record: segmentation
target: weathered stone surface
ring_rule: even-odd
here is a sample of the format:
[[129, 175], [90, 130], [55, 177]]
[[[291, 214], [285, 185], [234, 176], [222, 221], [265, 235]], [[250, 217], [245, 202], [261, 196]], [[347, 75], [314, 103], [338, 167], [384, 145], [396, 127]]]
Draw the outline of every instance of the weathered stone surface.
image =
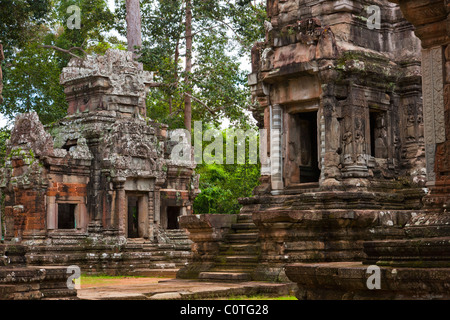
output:
[[216, 257], [219, 255], [221, 246], [225, 243], [226, 235], [229, 233], [233, 223], [237, 221], [237, 215], [230, 215], [205, 214], [201, 215], [194, 215], [184, 216], [180, 218], [180, 226], [189, 230], [189, 238], [193, 241], [192, 250], [193, 256], [191, 261], [177, 273], [177, 277], [183, 279], [191, 279], [198, 278], [200, 273], [211, 270], [214, 266]]
[[[335, 263], [310, 265], [302, 264], [287, 265], [286, 272], [289, 278], [298, 284], [299, 289], [298, 297], [302, 299], [450, 299], [448, 292], [450, 286], [449, 251], [450, 220], [448, 212], [449, 198], [448, 146], [449, 135], [448, 102], [449, 92], [446, 87], [448, 81], [446, 64], [448, 60], [448, 22], [450, 10], [447, 1], [424, 1], [420, 0], [408, 1], [394, 1], [399, 3], [404, 15], [416, 28], [415, 32], [422, 42], [422, 64], [424, 103], [423, 109], [424, 117], [423, 123], [428, 185], [430, 190], [423, 200], [425, 206], [421, 211], [413, 213], [402, 229], [404, 233], [403, 239], [374, 239], [364, 242], [365, 266], [348, 263]], [[366, 271], [369, 264], [380, 266], [381, 290], [369, 290], [365, 283], [368, 277]], [[413, 136], [412, 131], [407, 136]]]
[[153, 76], [142, 70], [129, 53], [118, 50], [108, 50], [104, 56], [88, 56], [84, 59], [72, 59], [61, 75], [69, 105], [68, 116], [46, 127], [41, 124], [36, 113], [18, 115], [7, 145], [6, 165], [0, 171], [0, 188], [5, 197], [6, 242], [18, 242], [27, 246], [25, 261], [29, 266], [54, 265], [58, 266], [77, 265], [86, 273], [126, 274], [138, 270], [177, 269], [185, 265], [191, 256], [189, 240], [185, 231], [179, 229], [177, 218], [192, 213], [192, 203], [198, 191], [198, 177], [193, 174], [195, 164], [189, 159], [181, 162], [171, 158], [173, 144], [166, 125], [146, 119], [145, 99]]
[[[251, 274], [253, 279], [287, 281], [283, 267], [294, 262], [345, 261], [361, 261], [367, 258], [363, 245], [365, 241], [379, 241], [401, 239], [407, 236], [405, 227], [412, 216], [421, 214], [426, 179], [425, 134], [421, 88], [420, 41], [414, 34], [414, 28], [401, 15], [400, 8], [385, 1], [377, 1], [383, 13], [382, 31], [369, 28], [367, 21], [366, 3], [362, 1], [329, 2], [317, 1], [274, 1], [269, 1], [267, 10], [270, 22], [266, 22], [266, 41], [255, 45], [252, 51], [252, 72], [249, 77], [254, 105], [252, 111], [259, 127], [267, 129], [270, 163], [262, 166], [261, 185], [256, 188], [253, 197], [239, 200], [242, 205], [241, 215], [251, 215], [258, 230], [257, 243], [260, 248], [257, 265]], [[243, 245], [245, 240], [242, 235], [230, 233], [228, 238], [238, 237]], [[217, 255], [227, 262], [232, 257]]]
[[291, 264], [286, 267], [286, 272], [289, 278], [297, 284], [299, 289], [296, 295], [299, 300], [425, 300], [450, 299], [449, 291], [450, 285], [450, 269], [446, 268], [402, 268], [382, 267], [380, 271], [381, 289], [369, 289], [367, 285], [368, 278], [373, 272], [367, 273], [368, 266], [352, 262], [335, 262], [333, 263], [301, 264]]
[[32, 267], [26, 265], [26, 260], [25, 256], [27, 249], [25, 246], [15, 244], [11, 245], [4, 244], [0, 246], [0, 300], [50, 300], [54, 299], [65, 300], [73, 300], [77, 299], [77, 289], [68, 289], [67, 280], [69, 275], [66, 267], [44, 267], [40, 266]]

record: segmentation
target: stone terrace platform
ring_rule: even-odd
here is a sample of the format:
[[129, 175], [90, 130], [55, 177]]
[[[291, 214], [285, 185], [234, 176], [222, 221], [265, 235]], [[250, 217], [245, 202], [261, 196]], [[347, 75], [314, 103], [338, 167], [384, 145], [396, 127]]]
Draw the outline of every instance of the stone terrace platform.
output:
[[84, 300], [193, 300], [197, 299], [202, 300], [234, 296], [245, 295], [249, 296], [256, 295], [279, 296], [294, 295], [297, 288], [294, 283], [277, 283], [255, 282], [210, 282], [189, 280], [171, 279], [142, 278], [138, 279], [128, 279], [126, 283], [122, 283], [105, 286], [99, 286], [84, 288], [82, 282], [82, 288], [78, 290], [78, 298]]
[[367, 280], [374, 272], [367, 273], [368, 266], [358, 262], [334, 262], [330, 263], [317, 263], [311, 264], [303, 263], [291, 264], [286, 267], [286, 275], [293, 281], [297, 283], [299, 289], [296, 296], [300, 300], [431, 300], [450, 299], [450, 268], [410, 268], [380, 267], [381, 289], [368, 289]]

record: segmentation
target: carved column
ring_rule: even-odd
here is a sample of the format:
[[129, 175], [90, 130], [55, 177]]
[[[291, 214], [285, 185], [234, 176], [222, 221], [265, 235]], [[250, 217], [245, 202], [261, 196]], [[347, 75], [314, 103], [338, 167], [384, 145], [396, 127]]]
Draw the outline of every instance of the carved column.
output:
[[450, 204], [450, 85], [450, 20], [449, 16], [450, 8], [450, 0], [399, 0], [391, 2], [399, 3], [404, 16], [417, 28], [415, 32], [422, 42], [423, 103], [427, 172], [427, 184], [430, 188], [430, 194], [425, 198], [426, 208], [447, 211]]
[[160, 191], [161, 187], [157, 186], [155, 186], [154, 195], [154, 223], [157, 225], [161, 225], [161, 206]]
[[343, 177], [367, 177], [368, 175], [367, 159], [368, 137], [368, 109], [363, 89], [352, 85], [349, 89], [349, 96], [342, 110], [344, 123], [343, 128], [343, 162], [344, 166], [343, 173]]
[[271, 107], [271, 127], [270, 131], [271, 137], [270, 142], [271, 140], [271, 172], [272, 194], [281, 194], [284, 187], [282, 176], [283, 178], [282, 169], [283, 171], [282, 158], [282, 130], [283, 110], [280, 105], [275, 105]]
[[321, 108], [323, 113], [325, 130], [321, 130], [320, 133], [325, 137], [320, 141], [324, 142], [324, 152], [322, 166], [322, 174], [324, 181], [321, 186], [330, 187], [337, 185], [341, 183], [336, 179], [341, 179], [341, 173], [339, 168], [340, 162], [340, 155], [342, 151], [340, 139], [341, 135], [341, 130], [338, 118], [340, 117], [341, 112], [334, 94], [334, 86], [331, 84], [324, 84], [322, 87], [323, 94], [321, 100], [322, 106]]
[[115, 198], [114, 218], [112, 223], [113, 227], [118, 229], [119, 235], [126, 236], [127, 234], [127, 215], [126, 200], [125, 183], [125, 179], [121, 180], [117, 179], [115, 182], [115, 192], [116, 200]]

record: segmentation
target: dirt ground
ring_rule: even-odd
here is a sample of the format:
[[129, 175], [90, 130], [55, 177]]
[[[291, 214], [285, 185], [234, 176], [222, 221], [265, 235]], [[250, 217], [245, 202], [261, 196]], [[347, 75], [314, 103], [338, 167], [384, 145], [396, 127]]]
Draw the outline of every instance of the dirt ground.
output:
[[210, 299], [224, 297], [244, 295], [250, 296], [263, 294], [273, 296], [280, 296], [293, 295], [295, 291], [295, 285], [291, 283], [287, 284], [258, 282], [208, 282], [167, 278], [136, 278], [132, 277], [128, 278], [86, 278], [84, 282], [82, 276], [81, 281], [81, 289], [78, 290], [78, 298], [85, 300], [174, 300]]

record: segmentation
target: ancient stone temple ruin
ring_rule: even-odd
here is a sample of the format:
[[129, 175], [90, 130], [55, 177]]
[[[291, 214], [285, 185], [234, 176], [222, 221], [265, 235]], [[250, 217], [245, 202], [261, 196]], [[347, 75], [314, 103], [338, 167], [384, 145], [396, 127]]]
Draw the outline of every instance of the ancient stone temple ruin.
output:
[[[151, 81], [151, 75], [139, 69], [128, 52], [108, 51], [106, 55], [71, 61], [61, 77], [69, 104], [68, 117], [45, 128], [33, 113], [17, 117], [8, 148], [7, 164], [0, 174], [0, 188], [6, 196], [6, 242], [21, 242], [25, 247], [0, 247], [0, 255], [11, 257], [1, 263], [79, 265], [84, 272], [130, 273], [141, 270], [182, 267], [176, 275], [180, 278], [244, 281], [252, 280], [293, 281], [298, 285], [298, 299], [449, 299], [450, 277], [449, 255], [450, 153], [450, 78], [449, 3], [443, 0], [423, 0], [371, 1], [267, 0], [266, 40], [255, 45], [252, 51], [252, 73], [248, 76], [254, 103], [252, 110], [259, 127], [267, 130], [267, 158], [262, 163], [260, 183], [252, 197], [239, 199], [243, 207], [239, 215], [192, 214], [192, 203], [198, 188], [193, 163], [172, 161], [167, 127], [145, 119], [145, 96]], [[380, 287], [369, 287], [369, 276], [378, 270]], [[188, 229], [192, 245], [192, 256], [185, 233], [177, 227]], [[373, 23], [370, 16], [378, 10], [381, 24]], [[36, 293], [52, 294], [45, 283]]]
[[26, 256], [28, 264], [49, 265], [77, 265], [85, 272], [100, 272], [117, 273], [153, 269], [175, 269], [184, 264], [190, 255], [190, 241], [178, 225], [178, 217], [191, 213], [193, 200], [198, 188], [198, 179], [193, 175], [194, 163], [171, 160], [171, 143], [167, 125], [156, 123], [146, 117], [145, 99], [152, 81], [151, 74], [138, 68], [138, 63], [133, 61], [131, 53], [111, 49], [103, 56], [88, 56], [84, 59], [72, 59], [61, 75], [69, 107], [67, 117], [45, 128], [40, 122], [36, 113], [23, 114], [17, 117], [8, 143], [6, 165], [0, 173], [0, 188], [5, 197], [5, 241], [26, 244], [28, 249]]
[[[423, 199], [423, 206], [421, 210], [415, 211], [402, 229], [403, 235], [400, 239], [371, 239], [363, 243], [365, 256], [363, 264], [349, 263], [294, 264], [287, 267], [287, 274], [291, 280], [297, 282], [299, 289], [298, 298], [306, 299], [450, 299], [449, 291], [450, 285], [449, 242], [450, 240], [448, 208], [450, 204], [449, 171], [450, 108], [449, 97], [450, 80], [449, 76], [450, 57], [449, 20], [450, 6], [448, 1], [439, 0], [427, 1], [419, 0], [407, 1], [392, 1], [398, 3], [404, 15], [415, 27], [415, 34], [421, 39], [422, 55], [423, 103], [428, 194]], [[379, 286], [374, 290], [368, 290], [366, 283], [368, 264], [378, 268]]]
[[[266, 41], [255, 45], [252, 51], [252, 73], [248, 76], [254, 102], [253, 113], [259, 127], [268, 130], [268, 155], [271, 161], [262, 164], [261, 183], [251, 198], [241, 199], [243, 206], [239, 217], [190, 216], [182, 217], [181, 224], [189, 229], [191, 238], [196, 244], [193, 263], [179, 272], [179, 276], [213, 279], [296, 281], [300, 289], [298, 295], [300, 299], [431, 297], [445, 297], [444, 288], [448, 289], [449, 269], [439, 269], [434, 280], [430, 269], [409, 270], [394, 284], [385, 284], [383, 290], [373, 293], [366, 286], [368, 265], [443, 267], [448, 265], [448, 232], [446, 208], [448, 204], [448, 131], [447, 93], [443, 76], [448, 41], [448, 5], [444, 8], [444, 1], [400, 1], [400, 6], [388, 1], [315, 1], [269, 0], [267, 10], [270, 22], [266, 22]], [[378, 27], [370, 23], [370, 5], [376, 5], [381, 22]], [[395, 279], [395, 269], [387, 269], [382, 271], [386, 281]]]

